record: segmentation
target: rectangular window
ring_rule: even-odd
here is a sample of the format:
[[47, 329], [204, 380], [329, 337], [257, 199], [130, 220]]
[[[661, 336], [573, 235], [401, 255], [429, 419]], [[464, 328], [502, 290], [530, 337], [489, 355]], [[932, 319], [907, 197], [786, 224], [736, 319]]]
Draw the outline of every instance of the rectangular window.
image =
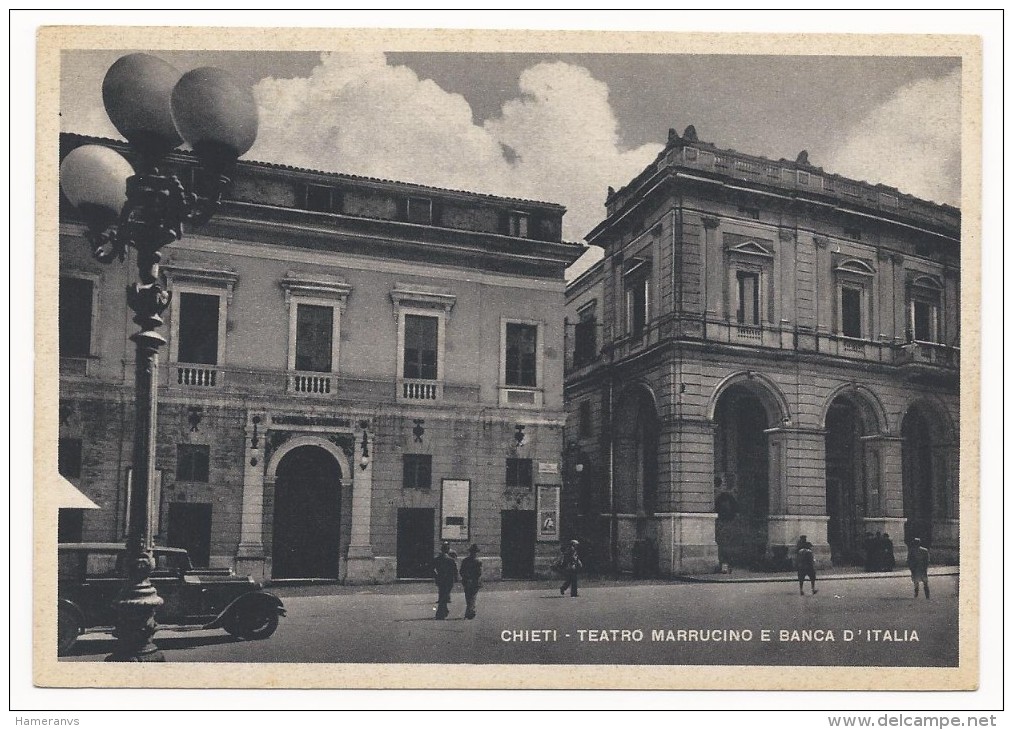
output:
[[218, 353], [219, 313], [219, 295], [184, 292], [179, 294], [179, 312], [180, 320], [178, 329], [179, 337], [177, 358], [179, 362], [217, 365]]
[[754, 272], [746, 272], [740, 271], [736, 273], [737, 281], [738, 302], [737, 315], [737, 321], [742, 324], [758, 325], [760, 321], [759, 280], [759, 274]]
[[506, 351], [505, 384], [509, 386], [522, 386], [533, 387], [537, 386], [536, 365], [537, 341], [537, 326], [532, 324], [506, 323]]
[[58, 472], [64, 477], [68, 479], [75, 479], [80, 478], [81, 474], [82, 458], [82, 443], [81, 439], [63, 438], [58, 441]]
[[938, 338], [937, 328], [938, 316], [938, 307], [935, 303], [919, 299], [912, 300], [913, 339], [922, 342], [936, 342]]
[[860, 229], [854, 228], [844, 228], [843, 230], [844, 236], [852, 240], [860, 241], [862, 237]]
[[410, 222], [415, 223], [428, 224], [432, 223], [432, 200], [425, 198], [408, 198], [406, 202], [406, 219]]
[[507, 458], [506, 463], [506, 486], [509, 488], [516, 488], [531, 489], [533, 485], [533, 464], [531, 459], [517, 458]]
[[527, 238], [529, 230], [529, 217], [526, 213], [511, 212], [508, 217], [509, 227], [509, 235], [517, 237]]
[[649, 280], [645, 278], [629, 284], [626, 290], [626, 332], [634, 338], [640, 338], [644, 333], [649, 316], [650, 302], [650, 291]]
[[432, 455], [403, 454], [403, 489], [431, 490], [432, 476]]
[[841, 334], [846, 337], [862, 338], [861, 313], [861, 307], [862, 293], [860, 289], [849, 287], [841, 287]]
[[332, 307], [315, 305], [299, 304], [297, 308], [296, 347], [296, 371], [332, 372], [333, 321], [334, 312]]
[[176, 481], [198, 482], [207, 483], [209, 479], [210, 446], [206, 445], [192, 444], [177, 444]]
[[585, 400], [579, 404], [578, 421], [578, 433], [581, 438], [586, 438], [592, 435], [591, 401]]
[[438, 372], [437, 354], [438, 350], [438, 331], [439, 321], [437, 317], [418, 315], [406, 314], [404, 325], [404, 378], [436, 380]]
[[752, 219], [759, 220], [760, 216], [759, 208], [743, 206], [739, 206], [738, 211], [740, 214]]
[[92, 280], [67, 277], [61, 277], [59, 283], [59, 357], [88, 357], [91, 353], [91, 347], [93, 303], [93, 284]]
[[597, 324], [594, 311], [592, 310], [580, 313], [580, 321], [575, 325], [574, 336], [574, 365], [578, 367], [593, 361], [597, 358]]

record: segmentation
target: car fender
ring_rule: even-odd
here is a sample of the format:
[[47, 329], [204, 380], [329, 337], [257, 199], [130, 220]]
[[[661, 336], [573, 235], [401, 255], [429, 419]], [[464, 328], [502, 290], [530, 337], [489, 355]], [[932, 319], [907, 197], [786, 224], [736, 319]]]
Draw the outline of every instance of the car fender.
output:
[[68, 599], [58, 599], [58, 607], [65, 608], [73, 612], [78, 619], [83, 630], [87, 625], [84, 612], [76, 603]]
[[235, 599], [212, 621], [202, 628], [221, 628], [232, 613], [237, 610], [262, 609], [275, 611], [280, 617], [287, 614], [280, 598], [271, 593], [264, 591], [256, 591], [241, 595]]

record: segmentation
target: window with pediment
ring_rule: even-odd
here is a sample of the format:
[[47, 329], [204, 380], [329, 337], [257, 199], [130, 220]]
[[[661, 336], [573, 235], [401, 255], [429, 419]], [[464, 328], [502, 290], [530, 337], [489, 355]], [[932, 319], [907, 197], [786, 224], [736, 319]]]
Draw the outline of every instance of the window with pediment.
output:
[[724, 237], [727, 270], [726, 279], [726, 297], [728, 318], [744, 328], [756, 328], [771, 320], [773, 269], [774, 258], [772, 241], [725, 232]]
[[939, 343], [942, 339], [940, 311], [941, 312], [943, 287], [937, 278], [927, 275], [918, 275], [911, 278], [908, 288], [908, 341]]
[[872, 288], [875, 271], [869, 262], [856, 258], [849, 258], [836, 255], [834, 270], [836, 291], [835, 302], [835, 330], [839, 336], [856, 339], [869, 339], [871, 335], [871, 318]]

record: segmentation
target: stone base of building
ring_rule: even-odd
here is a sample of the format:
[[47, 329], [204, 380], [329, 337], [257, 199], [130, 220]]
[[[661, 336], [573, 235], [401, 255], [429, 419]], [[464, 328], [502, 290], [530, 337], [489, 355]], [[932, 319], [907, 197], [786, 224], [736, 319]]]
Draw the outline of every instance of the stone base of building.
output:
[[371, 546], [349, 546], [345, 563], [344, 583], [348, 585], [363, 585], [377, 583], [377, 565]]
[[482, 563], [482, 581], [498, 581], [502, 580], [502, 559], [498, 556], [483, 556], [480, 552], [479, 557]]
[[894, 546], [894, 559], [896, 568], [903, 568], [907, 566], [908, 547], [904, 542], [905, 527], [906, 519], [902, 517], [864, 517], [864, 531], [872, 534], [881, 533], [889, 536]]
[[932, 524], [932, 543], [930, 557], [932, 563], [938, 565], [959, 565], [959, 521], [951, 518], [946, 520], [934, 520]]
[[782, 569], [792, 569], [795, 548], [800, 536], [804, 535], [812, 546], [817, 569], [831, 568], [831, 555], [830, 546], [827, 540], [827, 527], [829, 519], [827, 516], [807, 515], [769, 515], [768, 520], [768, 535], [766, 553], [766, 559], [771, 568]]
[[712, 573], [719, 570], [718, 548], [715, 538], [716, 513], [660, 513], [651, 518], [653, 537], [657, 550], [657, 570], [660, 575], [665, 576], [688, 574]]
[[231, 565], [238, 576], [246, 575], [261, 583], [265, 582], [269, 575], [262, 546], [240, 544], [235, 557]]

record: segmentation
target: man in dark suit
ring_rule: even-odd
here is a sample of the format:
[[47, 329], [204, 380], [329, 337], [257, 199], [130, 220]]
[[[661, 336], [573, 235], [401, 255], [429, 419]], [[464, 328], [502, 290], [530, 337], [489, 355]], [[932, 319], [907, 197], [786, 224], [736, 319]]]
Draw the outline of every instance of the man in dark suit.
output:
[[456, 560], [452, 557], [449, 542], [443, 542], [441, 548], [441, 553], [434, 559], [434, 576], [438, 591], [438, 604], [435, 618], [439, 620], [445, 619], [449, 613], [448, 605], [452, 589], [457, 580], [458, 574]]
[[480, 548], [475, 543], [469, 547], [469, 554], [462, 562], [460, 568], [460, 577], [466, 601], [465, 619], [474, 619], [477, 612], [477, 596], [481, 583], [482, 565], [481, 561], [477, 556]]
[[930, 598], [929, 586], [927, 581], [929, 561], [929, 553], [928, 549], [922, 546], [920, 538], [914, 538], [911, 542], [910, 548], [908, 554], [908, 565], [911, 571], [911, 578], [914, 585], [914, 596], [917, 597], [919, 593], [919, 584], [924, 585], [924, 592], [926, 600]]
[[800, 536], [796, 548], [796, 561], [800, 595], [804, 595], [804, 582], [807, 577], [810, 581], [812, 594], [814, 595], [818, 592], [815, 586], [816, 580], [816, 572], [813, 548], [812, 544], [808, 542], [807, 537], [804, 535]]

